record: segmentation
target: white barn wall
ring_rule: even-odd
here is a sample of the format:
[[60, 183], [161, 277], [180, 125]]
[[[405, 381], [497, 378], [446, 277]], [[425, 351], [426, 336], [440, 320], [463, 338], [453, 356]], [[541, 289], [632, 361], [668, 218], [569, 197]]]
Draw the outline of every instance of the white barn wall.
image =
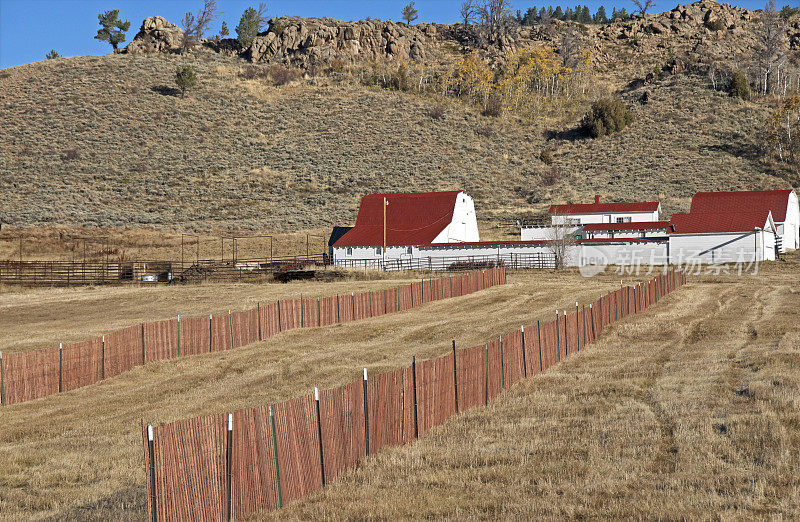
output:
[[479, 241], [479, 235], [475, 209], [474, 204], [474, 200], [464, 192], [460, 192], [457, 196], [451, 223], [431, 242], [433, 243], [475, 242]]
[[721, 233], [711, 234], [674, 234], [670, 236], [670, 255], [672, 263], [699, 262], [704, 264], [713, 263], [728, 263], [775, 260], [775, 235], [770, 231], [759, 230], [751, 232]]
[[798, 205], [798, 196], [793, 190], [789, 195], [785, 222], [775, 222], [778, 229], [778, 234], [781, 236], [782, 242], [781, 252], [800, 248], [800, 237], [797, 236], [800, 234], [800, 208]]

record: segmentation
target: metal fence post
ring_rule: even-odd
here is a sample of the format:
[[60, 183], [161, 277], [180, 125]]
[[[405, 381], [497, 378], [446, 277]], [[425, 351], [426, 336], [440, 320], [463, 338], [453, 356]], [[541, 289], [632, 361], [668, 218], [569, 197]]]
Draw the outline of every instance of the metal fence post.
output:
[[4, 386], [4, 382], [3, 355], [1, 350], [0, 353], [0, 406], [5, 405]]
[[300, 293], [301, 314], [301, 328], [305, 326], [304, 321], [304, 304], [303, 295], [304, 294]]
[[177, 356], [180, 357], [181, 345], [181, 335], [180, 320], [180, 316], [178, 313], [177, 320], [178, 324], [177, 339], [178, 346], [177, 347]]
[[318, 325], [316, 326], [321, 326], [321, 298], [318, 298], [317, 300], [318, 308]]
[[158, 518], [157, 515], [157, 497], [155, 475], [154, 441], [153, 426], [149, 424], [147, 428], [148, 442], [149, 465], [150, 487], [151, 517], [152, 522], [156, 522]]
[[231, 514], [232, 500], [232, 441], [233, 419], [233, 413], [228, 414], [226, 445], [226, 515], [228, 522], [232, 518]]
[[[593, 343], [596, 339], [595, 325], [593, 311], [593, 307], [591, 303], [590, 304], [590, 320], [592, 328], [592, 341]], [[585, 307], [584, 309], [584, 315], [585, 313]]]
[[352, 312], [352, 318], [353, 322], [356, 318], [355, 315], [355, 305], [354, 292], [351, 292], [351, 296]]
[[322, 430], [319, 399], [319, 391], [316, 386], [314, 389], [314, 395], [316, 415], [318, 439], [318, 448], [321, 472], [322, 486], [325, 487], [326, 483], [325, 476], [324, 457], [322, 437]]
[[413, 395], [414, 417], [413, 415], [414, 423], [414, 435], [415, 439], [418, 438], [418, 417], [417, 394], [417, 390], [416, 367], [415, 356], [412, 356], [412, 379]]
[[363, 373], [363, 400], [364, 404], [365, 448], [365, 455], [369, 456], [370, 452], [369, 447], [369, 415], [368, 402], [367, 379], [367, 368], [364, 368]]
[[537, 330], [538, 346], [539, 354], [540, 368], [540, 372], [544, 371], [543, 370], [542, 352], [541, 341], [540, 325], [540, 321], [537, 320]]
[[452, 341], [453, 367], [454, 393], [454, 398], [455, 412], [459, 414], [458, 393], [458, 385], [456, 360], [456, 344], [454, 338]]
[[564, 336], [565, 354], [565, 358], [569, 356], [568, 347], [568, 340], [567, 319], [567, 314], [566, 310], [563, 310], [564, 314]]
[[340, 300], [338, 292], [336, 295], [336, 320], [337, 324], [341, 324], [340, 313]]
[[103, 335], [101, 339], [101, 379], [105, 379], [105, 336]]
[[269, 411], [273, 458], [274, 470], [276, 481], [276, 490], [277, 504], [280, 509], [283, 505], [281, 486], [280, 471], [278, 455], [278, 450], [273, 406], [269, 405]]
[[142, 365], [146, 365], [145, 340], [145, 325], [143, 322], [141, 325], [141, 330], [142, 352]]
[[209, 352], [210, 354], [213, 350], [213, 314], [209, 314]]
[[524, 325], [521, 325], [521, 334], [522, 348], [523, 370], [523, 377], [527, 378], [527, 367], [526, 352], [526, 348], [524, 332]]
[[63, 388], [63, 344], [59, 342], [59, 386], [58, 390], [60, 394]]
[[576, 335], [577, 347], [577, 351], [580, 351], [581, 347], [580, 336], [581, 335], [580, 328], [580, 321], [579, 304], [580, 303], [576, 302]]
[[560, 327], [559, 314], [557, 310], [556, 311], [556, 323], [557, 345], [557, 361], [560, 362]]

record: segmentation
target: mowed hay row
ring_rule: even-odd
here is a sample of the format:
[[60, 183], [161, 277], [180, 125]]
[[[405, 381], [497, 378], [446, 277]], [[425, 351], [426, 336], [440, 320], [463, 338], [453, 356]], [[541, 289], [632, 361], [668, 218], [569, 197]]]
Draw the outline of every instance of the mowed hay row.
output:
[[664, 300], [666, 306], [652, 307], [615, 325], [595, 344], [547, 372], [518, 384], [485, 408], [473, 409], [449, 421], [412, 445], [388, 449], [321, 491], [290, 505], [279, 512], [261, 514], [255, 519], [335, 519], [638, 518], [797, 518], [800, 514], [800, 479], [795, 472], [800, 462], [800, 330], [795, 319], [800, 299], [800, 285], [788, 277], [798, 272], [796, 267], [778, 277], [774, 273], [753, 278], [700, 278]]
[[[331, 459], [345, 470], [354, 469], [360, 459], [370, 454], [369, 439], [364, 440], [370, 421], [366, 414], [373, 403], [384, 404], [396, 398], [388, 395], [369, 396], [366, 368], [362, 393], [356, 393], [359, 382], [319, 393], [315, 387], [316, 420], [310, 396], [268, 406], [271, 444], [262, 438], [233, 447], [234, 416], [257, 419], [263, 431], [267, 430], [262, 407], [228, 413], [227, 438], [197, 438], [198, 426], [211, 423], [219, 429], [221, 419], [218, 414], [147, 428], [145, 443], [145, 460], [150, 470], [148, 478], [148, 510], [158, 520], [183, 519], [188, 511], [201, 518], [243, 518], [261, 511], [252, 503], [281, 507], [283, 503], [301, 498], [323, 487], [330, 478]], [[521, 329], [481, 345], [459, 350], [453, 345], [452, 353], [418, 362], [413, 357], [411, 366], [401, 371], [402, 384], [399, 389], [402, 409], [379, 410], [370, 420], [379, 425], [400, 427], [404, 442], [410, 442], [443, 423], [459, 410], [458, 399], [483, 395], [483, 401], [461, 402], [466, 407], [488, 404], [522, 375], [526, 375], [523, 337]], [[590, 303], [588, 315], [576, 302], [576, 312], [564, 316], [549, 333], [556, 338], [556, 348], [564, 347], [564, 357], [573, 354], [597, 338], [604, 301], [597, 299], [598, 313], [596, 317]], [[615, 296], [626, 295], [626, 315], [642, 311], [663, 296], [683, 285], [684, 275], [672, 271], [663, 276], [617, 290]], [[271, 452], [275, 461], [274, 472], [255, 475], [244, 467], [234, 476], [230, 466], [235, 463], [234, 454], [266, 455]], [[538, 343], [528, 343], [529, 350], [540, 349], [534, 361], [541, 371], [543, 364], [542, 341], [538, 322], [527, 330], [536, 330]], [[228, 468], [222, 484], [207, 477], [209, 469], [219, 467], [219, 455], [225, 455], [221, 463]], [[325, 397], [343, 398], [347, 406], [339, 402], [331, 416]], [[233, 482], [250, 493], [248, 499], [232, 493]], [[380, 380], [398, 373], [388, 372], [371, 376]], [[456, 359], [460, 359], [461, 381], [457, 383]], [[304, 413], [289, 404], [305, 404]], [[470, 375], [484, 378], [482, 387]], [[557, 341], [562, 324], [563, 337]], [[553, 339], [546, 343], [552, 349]]]
[[25, 518], [52, 516], [82, 520], [91, 511], [107, 518], [131, 511], [145, 513], [145, 472], [142, 463], [141, 418], [152, 424], [163, 424], [190, 417], [272, 403], [309, 393], [315, 385], [321, 389], [334, 388], [358, 378], [364, 366], [373, 374], [409, 365], [412, 354], [421, 360], [440, 356], [451, 350], [451, 339], [455, 339], [458, 347], [473, 346], [514, 329], [534, 318], [549, 319], [555, 307], [563, 309], [595, 298], [619, 281], [614, 275], [584, 279], [575, 272], [560, 273], [531, 271], [509, 273], [508, 284], [458, 299], [434, 302], [402, 314], [391, 314], [361, 322], [328, 327], [322, 337], [319, 330], [293, 330], [281, 336], [235, 350], [177, 360], [155, 362], [109, 380], [70, 392], [4, 408], [0, 432], [0, 449], [6, 457], [0, 464], [0, 508], [8, 517]]
[[0, 348], [5, 353], [37, 349], [82, 341], [119, 329], [147, 322], [177, 317], [206, 316], [253, 308], [260, 303], [269, 303], [281, 299], [297, 299], [301, 293], [310, 298], [392, 288], [437, 275], [406, 273], [382, 275], [375, 273], [376, 279], [368, 280], [350, 279], [332, 282], [297, 282], [285, 284], [247, 284], [213, 283], [194, 285], [16, 289], [4, 293], [0, 292]]

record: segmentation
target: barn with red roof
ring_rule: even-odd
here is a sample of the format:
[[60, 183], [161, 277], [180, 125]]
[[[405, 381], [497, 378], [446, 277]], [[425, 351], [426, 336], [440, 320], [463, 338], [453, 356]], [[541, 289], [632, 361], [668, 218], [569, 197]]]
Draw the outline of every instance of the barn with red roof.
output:
[[354, 226], [333, 244], [334, 263], [346, 266], [349, 260], [379, 260], [412, 259], [418, 245], [459, 243], [480, 241], [473, 198], [462, 191], [411, 193], [386, 193], [366, 195], [362, 198]]
[[684, 214], [674, 214], [670, 221], [670, 254], [675, 263], [687, 262], [712, 263], [729, 263], [774, 260], [776, 256], [776, 228], [770, 210], [762, 210], [731, 212], [692, 212]]
[[784, 252], [788, 249], [795, 249], [800, 248], [800, 209], [797, 196], [792, 188], [782, 190], [744, 191], [700, 192], [693, 197], [690, 210], [690, 214], [701, 213], [721, 213], [758, 211], [763, 212], [770, 211], [776, 227], [779, 251]]

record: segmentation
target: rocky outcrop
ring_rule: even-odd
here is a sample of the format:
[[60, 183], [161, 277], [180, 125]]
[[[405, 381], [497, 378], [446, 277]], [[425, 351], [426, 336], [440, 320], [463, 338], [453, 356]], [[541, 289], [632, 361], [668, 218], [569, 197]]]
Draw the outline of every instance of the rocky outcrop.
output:
[[290, 18], [271, 19], [267, 31], [257, 36], [246, 54], [254, 62], [284, 63], [290, 65], [303, 67], [326, 62], [335, 59], [347, 62], [382, 59], [424, 62], [428, 54], [428, 47], [437, 34], [437, 27], [433, 24], [422, 24], [414, 26], [386, 21], [372, 21], [344, 22], [332, 19]]
[[184, 33], [181, 28], [159, 16], [145, 18], [139, 31], [132, 41], [126, 48], [126, 52], [131, 54], [142, 53], [172, 52], [180, 49]]

